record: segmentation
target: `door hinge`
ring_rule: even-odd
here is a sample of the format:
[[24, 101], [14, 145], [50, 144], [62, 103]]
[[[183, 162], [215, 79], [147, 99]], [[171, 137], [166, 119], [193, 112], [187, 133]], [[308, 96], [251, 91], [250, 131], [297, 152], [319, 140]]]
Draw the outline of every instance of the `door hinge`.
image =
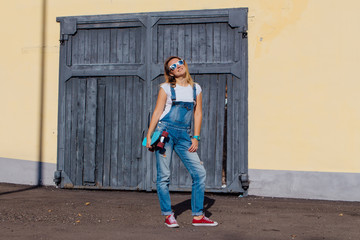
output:
[[57, 186], [58, 185], [61, 183], [61, 172], [63, 171], [55, 171], [54, 174], [54, 178], [53, 180]]
[[243, 189], [246, 191], [249, 187], [250, 182], [249, 179], [248, 174], [244, 173], [243, 173], [239, 175], [239, 180]]

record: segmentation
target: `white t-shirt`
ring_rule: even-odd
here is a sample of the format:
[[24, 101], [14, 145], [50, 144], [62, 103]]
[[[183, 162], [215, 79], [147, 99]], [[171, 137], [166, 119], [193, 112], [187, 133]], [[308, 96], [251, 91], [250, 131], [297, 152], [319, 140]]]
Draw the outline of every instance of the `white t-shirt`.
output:
[[[185, 87], [177, 85], [176, 86], [175, 88], [174, 88], [176, 96], [176, 101], [188, 102], [192, 102], [194, 101], [193, 96], [193, 88], [189, 85]], [[163, 112], [160, 118], [160, 120], [170, 111], [172, 103], [171, 96], [171, 94], [170, 83], [164, 83], [159, 87], [163, 88], [167, 96], [166, 104]], [[196, 96], [202, 92], [202, 90], [199, 84], [195, 83], [196, 89]]]

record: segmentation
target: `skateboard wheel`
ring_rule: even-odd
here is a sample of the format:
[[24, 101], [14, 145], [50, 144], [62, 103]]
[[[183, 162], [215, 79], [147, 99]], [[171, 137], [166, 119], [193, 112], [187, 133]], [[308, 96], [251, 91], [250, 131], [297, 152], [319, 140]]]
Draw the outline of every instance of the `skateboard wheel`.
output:
[[167, 137], [168, 137], [168, 132], [164, 131], [163, 130], [162, 136]]
[[163, 142], [159, 142], [157, 145], [157, 147], [162, 148], [164, 147], [164, 143]]

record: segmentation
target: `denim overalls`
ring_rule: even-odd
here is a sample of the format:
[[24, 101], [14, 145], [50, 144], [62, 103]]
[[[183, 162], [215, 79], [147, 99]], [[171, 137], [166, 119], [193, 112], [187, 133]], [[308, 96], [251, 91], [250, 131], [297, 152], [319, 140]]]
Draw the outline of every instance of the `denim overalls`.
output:
[[206, 172], [196, 152], [189, 152], [188, 150], [192, 144], [190, 135], [191, 123], [193, 116], [193, 112], [196, 99], [196, 94], [195, 83], [194, 85], [193, 92], [194, 102], [177, 102], [174, 88], [170, 86], [171, 92], [172, 105], [170, 110], [158, 123], [156, 131], [162, 131], [166, 130], [169, 134], [168, 142], [165, 143], [165, 152], [155, 151], [157, 163], [157, 191], [162, 215], [168, 215], [172, 214], [171, 203], [169, 191], [170, 177], [170, 164], [172, 157], [173, 149], [180, 158], [190, 174], [192, 178], [192, 194], [191, 201], [192, 215], [203, 215], [203, 210]]

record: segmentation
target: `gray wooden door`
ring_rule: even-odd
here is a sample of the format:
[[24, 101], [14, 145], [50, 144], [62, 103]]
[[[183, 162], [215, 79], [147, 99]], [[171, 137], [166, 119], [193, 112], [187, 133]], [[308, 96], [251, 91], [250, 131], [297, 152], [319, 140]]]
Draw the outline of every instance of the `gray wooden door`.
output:
[[[154, 107], [160, 83], [164, 81], [163, 75], [163, 62], [169, 55], [179, 55], [187, 61], [192, 77], [203, 87], [203, 123], [199, 153], [207, 172], [206, 186], [209, 191], [236, 192], [244, 192], [246, 188], [242, 188], [242, 184], [247, 184], [247, 40], [246, 36], [247, 24], [247, 9], [225, 9], [218, 10], [129, 14], [97, 16], [63, 17], [57, 19], [61, 24], [60, 70], [59, 98], [58, 168], [55, 174], [55, 179], [61, 187], [127, 189], [155, 190], [156, 172], [154, 155], [141, 146], [141, 140], [146, 131], [149, 118]], [[187, 191], [191, 189], [191, 179], [178, 157], [174, 156], [172, 166], [171, 190]]]

